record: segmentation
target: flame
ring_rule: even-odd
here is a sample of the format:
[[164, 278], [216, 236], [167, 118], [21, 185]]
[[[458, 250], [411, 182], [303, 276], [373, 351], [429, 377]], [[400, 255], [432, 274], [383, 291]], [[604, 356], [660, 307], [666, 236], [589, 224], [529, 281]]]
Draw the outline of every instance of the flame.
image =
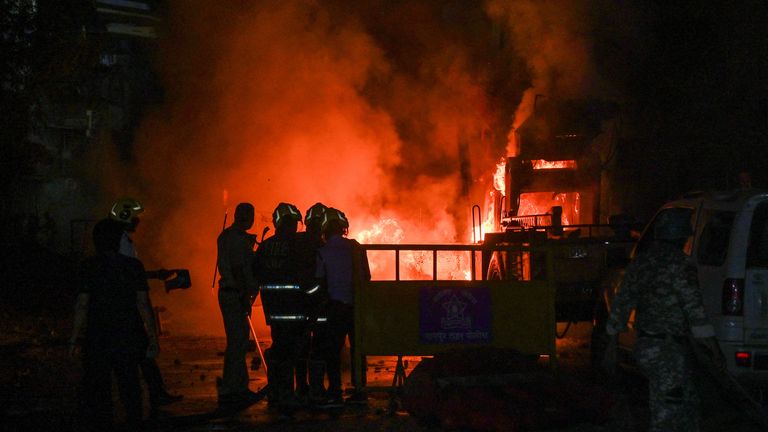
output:
[[[164, 78], [168, 100], [145, 118], [136, 134], [136, 163], [150, 202], [169, 203], [157, 212], [164, 222], [143, 225], [144, 247], [162, 264], [189, 267], [204, 280], [214, 265], [216, 236], [221, 224], [219, 198], [228, 203], [253, 202], [260, 228], [271, 223], [271, 210], [282, 200], [304, 209], [318, 201], [345, 211], [353, 226], [370, 228], [349, 236], [367, 242], [449, 242], [465, 237], [470, 225], [467, 196], [486, 198], [485, 191], [475, 191], [472, 180], [491, 171], [504, 137], [478, 138], [505, 121], [493, 112], [507, 113], [486, 85], [497, 73], [474, 61], [488, 47], [470, 31], [472, 44], [463, 47], [463, 39], [439, 45], [432, 41], [453, 41], [441, 31], [453, 27], [440, 22], [445, 13], [431, 14], [429, 3], [396, 2], [389, 14], [365, 13], [367, 8], [346, 8], [341, 16], [323, 2], [253, 2], [253, 7], [232, 8], [224, 2], [171, 1], [168, 34], [161, 41], [157, 67]], [[490, 14], [501, 25], [519, 33], [528, 28], [508, 50], [517, 60], [521, 47], [537, 77], [564, 76], [553, 71], [573, 72], [587, 55], [569, 44], [579, 32], [562, 32], [570, 22], [549, 25], [553, 13], [527, 14], [524, 22], [514, 25], [506, 9]], [[181, 332], [195, 330], [222, 332], [216, 301], [190, 294], [184, 305], [169, 298], [159, 304], [172, 308]], [[470, 263], [464, 254], [440, 254], [437, 259], [439, 276], [465, 280]], [[432, 254], [403, 252], [404, 277], [430, 277]], [[515, 114], [513, 129], [519, 127], [532, 110], [537, 90], [526, 90], [523, 102]], [[528, 75], [510, 77], [511, 87], [500, 94], [515, 100]], [[565, 80], [562, 86], [537, 86], [539, 94], [560, 94], [559, 89], [580, 88], [575, 80]], [[486, 204], [482, 227], [486, 233], [499, 223], [488, 218], [497, 210]], [[512, 130], [508, 155], [517, 155], [521, 146]], [[540, 64], [550, 58], [569, 68], [545, 68]], [[173, 176], [168, 176], [168, 160], [180, 162]], [[382, 269], [390, 262], [370, 256], [372, 264]], [[554, 36], [566, 36], [564, 43], [553, 45]], [[112, 184], [111, 170], [106, 170], [105, 183]], [[402, 49], [400, 41], [417, 41]], [[466, 174], [450, 167], [468, 167]], [[445, 12], [439, 1], [434, 12]], [[506, 50], [490, 54], [507, 56]], [[386, 211], [391, 220], [380, 219]]]
[[495, 203], [495, 191], [490, 191], [486, 199], [485, 207], [486, 216], [481, 225], [481, 230], [480, 235], [478, 238], [478, 242], [483, 240], [482, 236], [483, 234], [496, 231], [496, 225], [495, 216], [496, 212]]
[[496, 169], [493, 175], [493, 185], [495, 190], [489, 191], [486, 197], [484, 204], [485, 216], [481, 222], [478, 230], [473, 226], [468, 238], [470, 242], [477, 241], [479, 242], [483, 240], [483, 234], [497, 231], [497, 226], [496, 215], [497, 211], [496, 206], [496, 194], [500, 193], [502, 197], [505, 196], [505, 174], [506, 160], [502, 157], [496, 165]]
[[364, 243], [399, 244], [400, 244], [405, 237], [403, 230], [395, 219], [391, 218], [383, 218], [377, 222], [369, 229], [358, 232], [355, 237], [359, 242]]
[[[385, 244], [400, 244], [405, 237], [404, 231], [396, 220], [392, 218], [383, 218], [376, 222], [368, 229], [362, 230], [355, 234], [355, 238], [361, 243], [366, 244], [378, 243]], [[368, 251], [367, 254], [372, 278], [376, 280], [390, 280], [394, 279], [394, 274], [395, 259], [393, 254], [387, 251]]]
[[[395, 218], [387, 217], [374, 222], [370, 228], [362, 230], [356, 233], [355, 238], [363, 244], [402, 244], [406, 237], [405, 231]], [[400, 251], [400, 280], [432, 280], [433, 256], [431, 250]], [[470, 254], [465, 252], [437, 251], [437, 279], [444, 280], [471, 280], [470, 261]], [[371, 275], [374, 280], [395, 280], [395, 253], [391, 251], [370, 250], [367, 253]]]
[[[550, 214], [553, 205], [563, 207], [563, 224], [568, 225], [578, 223], [580, 208], [580, 193], [535, 192], [520, 194], [519, 216]], [[505, 195], [505, 176], [506, 160], [502, 157], [496, 164], [496, 169], [493, 174], [493, 190], [486, 192], [481, 221], [471, 220], [474, 225], [467, 236], [468, 242], [482, 242], [484, 234], [498, 231], [496, 216], [497, 194]], [[362, 243], [375, 244], [402, 244], [406, 237], [405, 230], [396, 217], [384, 217], [371, 224], [369, 228], [358, 231], [354, 236]], [[400, 251], [400, 280], [432, 280], [433, 258], [432, 252], [428, 250]], [[459, 280], [471, 280], [470, 259], [459, 252], [441, 251], [437, 255], [438, 279]], [[368, 251], [368, 257], [372, 278], [380, 280], [393, 280], [395, 276], [395, 253], [391, 251], [373, 251]], [[551, 161], [540, 159], [533, 161], [533, 169], [576, 169], [576, 162], [572, 160]]]
[[563, 217], [562, 222], [564, 225], [577, 224], [579, 220], [580, 202], [580, 193], [574, 193], [533, 192], [535, 193], [523, 193], [520, 197], [520, 206], [518, 212], [520, 216], [545, 214], [550, 212], [553, 206], [561, 206], [563, 209]]
[[502, 196], [505, 196], [505, 172], [506, 160], [503, 158], [501, 158], [500, 162], [496, 164], [496, 170], [493, 176], [494, 183], [494, 187], [496, 190], [501, 192]]
[[577, 168], [575, 160], [569, 160], [549, 161], [541, 159], [537, 160], [533, 160], [533, 169], [573, 169]]

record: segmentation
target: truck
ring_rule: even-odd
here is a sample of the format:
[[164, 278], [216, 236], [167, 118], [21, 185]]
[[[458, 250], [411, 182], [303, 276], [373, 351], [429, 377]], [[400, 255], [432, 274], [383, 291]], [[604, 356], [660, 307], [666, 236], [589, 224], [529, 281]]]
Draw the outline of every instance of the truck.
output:
[[[519, 154], [506, 158], [504, 165], [504, 190], [489, 207], [494, 209], [492, 230], [482, 235], [484, 269], [487, 280], [517, 280], [540, 279], [546, 277], [546, 264], [537, 249], [552, 249], [554, 257], [553, 269], [556, 286], [556, 321], [567, 324], [558, 336], [563, 337], [572, 322], [590, 322], [597, 326], [604, 322], [607, 311], [604, 293], [610, 291], [628, 263], [641, 226], [627, 215], [607, 215], [600, 203], [605, 201], [604, 160], [592, 149], [601, 132], [601, 125], [609, 110], [596, 108], [592, 105], [565, 104], [540, 108], [514, 132]], [[523, 246], [530, 247], [530, 252], [515, 252]], [[473, 230], [480, 226], [473, 216]]]
[[[359, 355], [353, 368], [365, 383], [364, 357], [398, 355], [398, 370], [393, 386], [403, 379], [402, 357], [432, 355], [449, 350], [481, 346], [510, 349], [556, 364], [556, 337], [563, 337], [572, 323], [587, 322], [598, 325], [605, 320], [604, 294], [629, 261], [637, 227], [630, 218], [622, 216], [603, 217], [600, 209], [603, 171], [599, 159], [591, 149], [592, 142], [602, 131], [602, 115], [589, 115], [600, 111], [567, 106], [563, 109], [539, 110], [515, 131], [521, 144], [517, 155], [506, 157], [500, 167], [503, 187], [494, 194], [483, 194], [490, 199], [483, 210], [478, 204], [472, 207], [472, 225], [475, 240], [470, 244], [361, 244], [370, 259], [382, 264], [391, 274], [360, 282], [355, 296], [355, 342]], [[413, 262], [417, 271], [410, 272]]]

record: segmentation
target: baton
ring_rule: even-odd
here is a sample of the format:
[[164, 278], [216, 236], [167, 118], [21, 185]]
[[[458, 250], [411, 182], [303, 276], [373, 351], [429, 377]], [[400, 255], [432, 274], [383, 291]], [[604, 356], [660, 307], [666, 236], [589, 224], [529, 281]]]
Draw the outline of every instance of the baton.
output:
[[[217, 258], [215, 263], [215, 267], [213, 277], [211, 289], [213, 295], [214, 291], [218, 269], [218, 255], [217, 253]], [[225, 209], [225, 213], [223, 221], [222, 230], [223, 231], [226, 227], [226, 223], [228, 215], [228, 209]]]
[[258, 337], [257, 336], [250, 315], [246, 315], [251, 333], [254, 338], [257, 349], [262, 362], [264, 366], [265, 373], [267, 373], [267, 369], [268, 367], [263, 354]]

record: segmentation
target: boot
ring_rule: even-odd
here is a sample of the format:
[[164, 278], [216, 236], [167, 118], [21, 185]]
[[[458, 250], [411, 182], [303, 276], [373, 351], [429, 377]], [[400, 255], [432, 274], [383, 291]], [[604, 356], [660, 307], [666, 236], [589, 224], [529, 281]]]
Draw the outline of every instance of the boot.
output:
[[274, 368], [276, 365], [271, 357], [271, 348], [267, 348], [263, 353], [267, 366], [267, 402], [269, 408], [276, 408], [279, 402], [278, 385], [276, 381]]

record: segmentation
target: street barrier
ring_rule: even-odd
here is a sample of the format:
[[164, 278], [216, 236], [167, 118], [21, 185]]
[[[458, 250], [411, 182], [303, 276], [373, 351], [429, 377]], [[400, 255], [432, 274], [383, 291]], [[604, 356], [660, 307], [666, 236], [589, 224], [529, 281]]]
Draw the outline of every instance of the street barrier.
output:
[[[361, 245], [365, 251], [389, 251], [395, 254], [394, 280], [358, 281], [355, 296], [355, 353], [353, 371], [357, 385], [362, 387], [366, 381], [364, 366], [366, 356], [398, 356], [398, 365], [393, 386], [403, 381], [404, 377], [400, 359], [404, 356], [429, 356], [449, 350], [483, 346], [517, 350], [523, 354], [548, 356], [551, 367], [555, 367], [555, 290], [551, 251], [540, 248], [535, 249], [537, 254], [546, 253], [547, 270], [540, 280], [523, 280], [491, 281], [485, 280], [485, 273], [475, 265], [481, 254], [491, 252], [479, 245], [369, 245]], [[409, 251], [417, 251], [421, 255], [432, 256], [432, 280], [401, 280], [402, 256]], [[465, 254], [470, 257], [470, 270], [465, 274], [469, 280], [440, 280], [439, 255], [439, 254]], [[531, 253], [530, 248], [517, 246], [514, 253]]]

